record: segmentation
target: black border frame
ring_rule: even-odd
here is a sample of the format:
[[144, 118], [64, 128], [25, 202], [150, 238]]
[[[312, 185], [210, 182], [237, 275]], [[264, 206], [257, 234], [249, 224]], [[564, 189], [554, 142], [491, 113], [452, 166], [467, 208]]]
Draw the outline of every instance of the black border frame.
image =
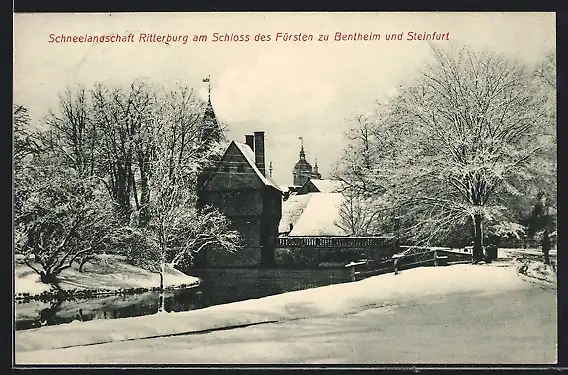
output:
[[[564, 58], [565, 54], [561, 40], [568, 27], [568, 14], [554, 1], [523, 2], [512, 5], [510, 1], [493, 1], [485, 6], [479, 1], [470, 1], [456, 2], [453, 7], [444, 6], [435, 1], [410, 3], [390, 2], [382, 5], [350, 0], [348, 4], [339, 5], [335, 2], [322, 3], [318, 6], [302, 2], [282, 2], [278, 4], [259, 1], [210, 1], [193, 4], [164, 0], [158, 1], [140, 1], [97, 0], [86, 2], [72, 2], [68, 0], [14, 0], [13, 13], [92, 13], [139, 12], [269, 12], [287, 11], [363, 12], [420, 11], [435, 11], [454, 12], [458, 11], [491, 12], [556, 12], [557, 89], [558, 103], [565, 103], [566, 81]], [[494, 370], [550, 371], [568, 369], [567, 343], [561, 332], [565, 331], [566, 302], [562, 292], [558, 296], [557, 316], [558, 320], [558, 364], [554, 366], [496, 365], [430, 365], [418, 364], [410, 366], [384, 365], [380, 366], [368, 365], [308, 365], [304, 366], [286, 365], [273, 366], [269, 365], [213, 365], [181, 366], [177, 365], [103, 366], [91, 365], [77, 366], [59, 365], [47, 366], [15, 365], [13, 352], [14, 332], [11, 324], [12, 349], [10, 353], [12, 368], [25, 370], [40, 369], [63, 371], [77, 369], [111, 371], [122, 369], [163, 369], [171, 371], [186, 370], [256, 370], [349, 370], [354, 372], [367, 370], [392, 371], [443, 371], [458, 370], [466, 372], [477, 370]], [[558, 125], [564, 123], [564, 106], [558, 105], [557, 136], [559, 140], [562, 127]], [[567, 275], [560, 273], [558, 283], [561, 291], [565, 288]], [[561, 250], [558, 255], [558, 264], [564, 264], [566, 257]], [[3, 147], [4, 152], [12, 151], [11, 138], [2, 137], [2, 141], [10, 139], [9, 147]], [[558, 185], [559, 190], [566, 191], [560, 187], [566, 183], [559, 178]], [[563, 151], [563, 147], [558, 147], [559, 160]], [[13, 259], [10, 283], [13, 284]], [[10, 212], [10, 222], [12, 222], [12, 209], [3, 212]], [[12, 246], [12, 231], [10, 231], [10, 243]], [[559, 247], [565, 242], [560, 238]], [[564, 215], [564, 210], [560, 210], [560, 216]], [[11, 294], [13, 302], [13, 290], [9, 290]], [[14, 63], [11, 55], [10, 63]], [[12, 158], [10, 154], [10, 168]]]

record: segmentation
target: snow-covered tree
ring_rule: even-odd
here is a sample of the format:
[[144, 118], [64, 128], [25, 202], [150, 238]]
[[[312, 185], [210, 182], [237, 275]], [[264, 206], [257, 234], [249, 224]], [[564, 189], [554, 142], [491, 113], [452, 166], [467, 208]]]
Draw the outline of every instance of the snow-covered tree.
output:
[[42, 132], [42, 142], [60, 157], [62, 164], [74, 169], [78, 174], [89, 177], [98, 174], [98, 150], [100, 146], [100, 138], [101, 134], [92, 118], [92, 104], [89, 99], [89, 93], [84, 87], [77, 87], [76, 90], [67, 89], [59, 94], [59, 110], [49, 112], [44, 121], [46, 130]]
[[36, 158], [26, 172], [22, 182], [18, 187], [16, 194], [22, 196], [20, 209], [15, 213], [14, 224], [14, 237], [15, 251], [23, 257], [22, 261], [39, 275], [42, 282], [58, 287], [57, 275], [77, 262], [81, 266], [95, 254], [105, 250], [112, 242], [113, 233], [116, 223], [111, 204], [105, 193], [100, 191], [100, 182], [80, 176], [74, 170], [61, 166], [57, 159], [48, 154]]
[[59, 95], [59, 107], [48, 114], [44, 125], [50, 130], [44, 134], [44, 142], [59, 154], [63, 162], [83, 175], [98, 177], [105, 185], [110, 196], [115, 203], [115, 209], [124, 224], [128, 223], [131, 213], [136, 212], [142, 224], [149, 219], [146, 209], [151, 195], [148, 185], [150, 169], [150, 159], [153, 147], [155, 127], [159, 126], [155, 119], [157, 114], [175, 116], [178, 122], [172, 139], [175, 144], [177, 158], [208, 160], [223, 128], [215, 121], [215, 137], [203, 137], [204, 128], [213, 128], [212, 123], [202, 121], [207, 105], [198, 99], [193, 89], [181, 84], [169, 89], [161, 85], [139, 79], [125, 86], [96, 83], [91, 90], [83, 87], [69, 88]]
[[135, 261], [160, 274], [160, 297], [159, 312], [164, 312], [164, 277], [166, 264], [174, 267], [187, 260], [191, 260], [194, 254], [208, 247], [219, 247], [229, 251], [236, 251], [239, 247], [239, 233], [229, 229], [229, 220], [217, 211], [209, 207], [197, 209], [196, 183], [199, 172], [208, 161], [208, 153], [214, 153], [215, 149], [204, 150], [199, 142], [193, 143], [180, 142], [180, 138], [194, 136], [187, 130], [198, 128], [198, 124], [188, 123], [196, 120], [187, 116], [176, 102], [184, 97], [174, 92], [164, 95], [161, 107], [157, 107], [152, 117], [152, 147], [148, 159], [148, 180], [149, 200], [144, 208], [147, 216], [142, 223], [139, 218], [131, 230], [133, 236], [141, 238], [146, 245], [146, 249], [132, 257]]
[[543, 105], [543, 98], [534, 95], [531, 74], [524, 65], [507, 57], [485, 51], [479, 52], [466, 48], [445, 50], [432, 48], [433, 59], [414, 82], [400, 87], [396, 96], [391, 99], [381, 117], [375, 119], [374, 124], [381, 147], [376, 147], [380, 153], [373, 171], [367, 178], [381, 184], [386, 190], [384, 197], [390, 204], [393, 212], [400, 212], [406, 235], [415, 241], [428, 243], [433, 240], [447, 238], [458, 227], [468, 225], [473, 229], [474, 251], [476, 259], [480, 259], [484, 235], [484, 223], [505, 219], [508, 211], [501, 197], [521, 195], [520, 187], [531, 183], [538, 174], [542, 152], [554, 146], [551, 125]]
[[[41, 152], [41, 148], [37, 141], [31, 128], [31, 120], [27, 108], [23, 106], [14, 104], [13, 107], [13, 166], [14, 186], [17, 191], [28, 183], [27, 172], [30, 161], [33, 157]], [[14, 211], [17, 216], [21, 209], [22, 203], [26, 198], [24, 193], [14, 194]]]
[[538, 65], [534, 72], [535, 77], [548, 88], [555, 91], [557, 86], [556, 61], [556, 52], [557, 51], [553, 50], [546, 53], [544, 57]]
[[39, 145], [34, 137], [31, 128], [31, 120], [27, 108], [23, 106], [14, 104], [13, 107], [13, 129], [12, 127], [13, 135], [13, 160], [15, 172], [19, 172], [21, 170], [24, 160], [37, 153], [41, 150]]
[[539, 153], [550, 145], [550, 138], [542, 128], [548, 126], [542, 100], [532, 94], [530, 72], [521, 64], [505, 57], [486, 52], [476, 52], [466, 49], [449, 52], [433, 49], [435, 60], [423, 73], [418, 82], [405, 88], [394, 107], [395, 125], [409, 128], [410, 134], [400, 145], [412, 160], [396, 187], [401, 191], [410, 213], [421, 218], [417, 224], [431, 232], [467, 220], [473, 224], [474, 252], [480, 257], [483, 238], [483, 223], [501, 215], [506, 208], [498, 200], [499, 195], [520, 195], [517, 186], [523, 186], [535, 176], [534, 169]]
[[382, 223], [384, 218], [380, 216], [385, 211], [381, 210], [379, 198], [363, 194], [359, 191], [352, 188], [349, 188], [342, 192], [344, 199], [339, 209], [339, 216], [335, 224], [347, 234], [351, 236], [372, 236], [382, 233]]
[[385, 140], [377, 132], [375, 120], [380, 114], [378, 110], [377, 113], [371, 113], [363, 115], [359, 115], [350, 120], [350, 126], [345, 135], [348, 147], [345, 148], [340, 162], [332, 173], [333, 178], [343, 181], [353, 193], [359, 192], [365, 194], [379, 194], [384, 190], [383, 181], [379, 181], [373, 178], [375, 174], [376, 169], [380, 164], [381, 153], [383, 149], [382, 141]]
[[[142, 81], [136, 81], [126, 87], [110, 87], [99, 83], [90, 91], [81, 87], [61, 93], [59, 110], [50, 112], [45, 121], [45, 130], [31, 137], [24, 129], [29, 120], [24, 107], [15, 107], [16, 158], [18, 162], [30, 156], [33, 162], [17, 174], [16, 201], [20, 202], [16, 211], [16, 249], [25, 256], [26, 263], [41, 275], [42, 281], [56, 283], [57, 274], [77, 262], [80, 269], [96, 253], [113, 248], [114, 252], [126, 252], [132, 261], [150, 264], [150, 268], [160, 265], [158, 270], [163, 278], [163, 264], [168, 261], [172, 266], [191, 258], [191, 254], [207, 247], [218, 246], [234, 252], [238, 247], [238, 234], [228, 229], [229, 221], [212, 208], [196, 209], [197, 176], [219, 157], [222, 125], [203, 116], [209, 107], [198, 99], [192, 89], [182, 85], [169, 89]], [[32, 149], [30, 139], [41, 141], [41, 152]]]
[[534, 73], [538, 94], [544, 98], [545, 102], [545, 109], [549, 122], [552, 126], [546, 128], [552, 133], [550, 137], [554, 146], [547, 149], [543, 156], [543, 160], [538, 171], [542, 171], [539, 177], [537, 186], [538, 192], [536, 197], [537, 201], [528, 217], [528, 227], [529, 235], [539, 234], [541, 237], [541, 245], [544, 256], [545, 263], [549, 264], [549, 251], [551, 247], [551, 237], [557, 236], [557, 175], [557, 140], [554, 133], [557, 123], [557, 103], [556, 96], [557, 92], [556, 55], [555, 51], [549, 51], [538, 65]]
[[527, 229], [526, 233], [529, 238], [540, 237], [541, 246], [544, 257], [545, 264], [549, 264], [549, 252], [551, 249], [551, 237], [556, 234], [556, 221], [557, 213], [556, 208], [547, 201], [546, 193], [542, 192], [538, 194], [536, 201], [533, 206], [530, 215], [526, 221]]

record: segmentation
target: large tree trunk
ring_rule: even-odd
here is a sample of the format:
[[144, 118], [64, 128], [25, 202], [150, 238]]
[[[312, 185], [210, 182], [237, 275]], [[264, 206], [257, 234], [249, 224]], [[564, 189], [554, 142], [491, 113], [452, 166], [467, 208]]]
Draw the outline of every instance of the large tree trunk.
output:
[[45, 284], [50, 284], [55, 286], [58, 284], [57, 281], [56, 275], [50, 272], [46, 272], [42, 270], [40, 273], [40, 281]]
[[40, 279], [42, 283], [48, 284], [53, 287], [56, 291], [56, 294], [59, 296], [63, 295], [64, 291], [63, 290], [59, 284], [59, 282], [57, 278], [57, 274], [52, 273], [50, 272], [46, 272], [42, 270], [40, 273]]
[[87, 256], [83, 258], [82, 258], [79, 264], [79, 266], [78, 271], [82, 273], [83, 271], [84, 273], [84, 268], [83, 268], [86, 263], [91, 259], [91, 258]]
[[164, 312], [165, 306], [164, 297], [164, 278], [163, 271], [161, 271], [160, 274], [160, 279], [159, 298], [159, 306], [158, 311], [159, 313]]
[[473, 256], [473, 262], [475, 263], [483, 260], [484, 255], [483, 252], [483, 240], [482, 215], [476, 214], [473, 221], [474, 229], [474, 233]]
[[128, 223], [130, 216], [131, 212], [130, 197], [127, 190], [126, 183], [127, 185], [126, 177], [122, 176], [119, 180], [118, 191], [118, 201], [119, 213], [122, 223]]
[[140, 172], [140, 206], [141, 206], [139, 219], [141, 227], [146, 227], [150, 219], [150, 214], [148, 208], [150, 197], [150, 193], [148, 185], [149, 184], [147, 172], [146, 167], [141, 163]]

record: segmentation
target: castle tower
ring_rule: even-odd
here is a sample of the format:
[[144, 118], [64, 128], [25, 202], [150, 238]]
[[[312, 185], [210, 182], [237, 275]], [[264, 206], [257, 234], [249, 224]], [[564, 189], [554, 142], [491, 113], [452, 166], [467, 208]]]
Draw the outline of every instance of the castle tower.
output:
[[313, 179], [321, 179], [321, 174], [319, 173], [317, 161], [317, 156], [315, 159], [315, 163], [313, 171], [311, 177]]
[[305, 157], [305, 154], [303, 142], [303, 138], [300, 136], [301, 144], [301, 149], [299, 155], [299, 159], [294, 167], [293, 172], [294, 186], [301, 186], [307, 182], [311, 177], [313, 172], [312, 167]]
[[201, 134], [201, 140], [202, 144], [206, 147], [209, 143], [214, 142], [220, 142], [222, 133], [220, 125], [217, 119], [212, 105], [211, 98], [211, 90], [210, 75], [202, 81], [208, 83], [208, 100], [203, 116]]
[[[208, 84], [208, 101], [205, 108], [202, 119], [198, 149], [197, 151], [199, 154], [207, 152], [210, 148], [211, 144], [220, 141], [222, 136], [222, 131], [214, 111], [211, 100], [211, 90], [210, 75], [202, 81]], [[209, 164], [204, 166], [202, 170], [198, 175], [197, 184], [198, 205], [201, 205], [201, 191], [205, 182], [213, 170], [216, 163], [221, 156], [222, 155], [211, 155]]]

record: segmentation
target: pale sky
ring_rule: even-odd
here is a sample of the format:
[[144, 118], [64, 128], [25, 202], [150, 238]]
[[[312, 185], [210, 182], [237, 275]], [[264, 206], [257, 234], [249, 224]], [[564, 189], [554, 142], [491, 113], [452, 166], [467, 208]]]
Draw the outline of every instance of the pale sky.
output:
[[[15, 14], [14, 21], [14, 102], [28, 107], [33, 121], [38, 123], [48, 110], [57, 106], [57, 94], [66, 88], [82, 84], [91, 89], [95, 82], [126, 84], [144, 76], [150, 81], [166, 85], [182, 82], [198, 89], [204, 99], [208, 92], [202, 78], [211, 75], [213, 105], [218, 118], [229, 125], [229, 139], [244, 142], [244, 135], [261, 129], [266, 132], [266, 163], [274, 162], [273, 178], [281, 185], [292, 184], [292, 168], [297, 161], [300, 147], [299, 137], [303, 137], [308, 160], [313, 166], [316, 155], [322, 176], [326, 178], [341, 154], [349, 118], [359, 113], [373, 111], [376, 100], [384, 100], [398, 84], [411, 79], [430, 54], [428, 42], [406, 40], [407, 32], [449, 34], [449, 41], [434, 41], [437, 46], [464, 45], [505, 53], [532, 65], [538, 62], [546, 52], [555, 49], [555, 13], [448, 13], [404, 13], [156, 13], [70, 14]], [[134, 43], [49, 43], [51, 33], [57, 35], [134, 34]], [[139, 33], [189, 36], [189, 42], [151, 43], [139, 42]], [[380, 33], [379, 41], [333, 41], [336, 32], [349, 33]], [[312, 42], [274, 41], [277, 32], [314, 34]], [[250, 35], [250, 42], [212, 42], [214, 32]], [[252, 39], [259, 33], [272, 36], [272, 41], [256, 42]], [[194, 34], [208, 34], [208, 42], [191, 42]], [[385, 40], [385, 34], [402, 33], [404, 40]], [[319, 34], [329, 34], [329, 41], [317, 41]]]

